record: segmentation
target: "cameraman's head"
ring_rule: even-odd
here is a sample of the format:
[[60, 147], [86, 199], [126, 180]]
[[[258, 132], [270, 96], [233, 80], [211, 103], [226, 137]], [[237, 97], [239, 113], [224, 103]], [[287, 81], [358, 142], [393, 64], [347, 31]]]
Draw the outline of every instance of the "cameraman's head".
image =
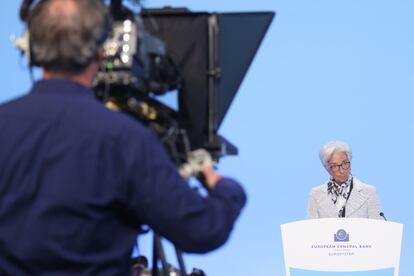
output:
[[91, 82], [94, 75], [98, 69], [100, 58], [100, 47], [104, 42], [107, 31], [107, 19], [105, 6], [101, 0], [43, 0], [32, 9], [28, 16], [27, 21], [30, 37], [30, 46], [31, 62], [43, 68], [45, 78], [56, 77], [66, 77], [70, 78], [78, 75], [87, 74]]

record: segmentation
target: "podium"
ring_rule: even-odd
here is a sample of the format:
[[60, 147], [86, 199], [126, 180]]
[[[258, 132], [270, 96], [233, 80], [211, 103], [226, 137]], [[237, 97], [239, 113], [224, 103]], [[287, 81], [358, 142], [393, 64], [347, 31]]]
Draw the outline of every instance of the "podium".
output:
[[286, 276], [398, 276], [403, 226], [402, 224], [387, 221], [357, 218], [326, 218], [322, 219], [305, 220], [293, 222], [281, 225], [281, 229]]

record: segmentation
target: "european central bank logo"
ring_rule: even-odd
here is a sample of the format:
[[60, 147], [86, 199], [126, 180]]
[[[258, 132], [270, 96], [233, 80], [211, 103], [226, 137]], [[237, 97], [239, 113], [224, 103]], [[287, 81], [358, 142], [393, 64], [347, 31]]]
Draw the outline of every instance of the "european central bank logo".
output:
[[334, 233], [334, 241], [337, 242], [349, 242], [349, 234], [343, 229], [339, 229], [336, 233], [335, 235]]

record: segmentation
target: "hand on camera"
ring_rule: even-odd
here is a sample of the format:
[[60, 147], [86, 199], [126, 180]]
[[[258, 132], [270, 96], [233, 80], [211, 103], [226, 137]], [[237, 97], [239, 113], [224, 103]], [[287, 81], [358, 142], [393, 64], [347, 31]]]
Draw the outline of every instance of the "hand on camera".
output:
[[223, 177], [216, 172], [215, 172], [213, 167], [214, 163], [209, 152], [204, 149], [199, 149], [194, 151], [193, 151], [188, 155], [188, 159], [186, 163], [182, 165], [179, 171], [182, 176], [186, 179], [189, 179], [192, 175], [203, 179], [202, 180], [203, 184], [205, 184], [207, 189], [213, 189], [216, 183]]

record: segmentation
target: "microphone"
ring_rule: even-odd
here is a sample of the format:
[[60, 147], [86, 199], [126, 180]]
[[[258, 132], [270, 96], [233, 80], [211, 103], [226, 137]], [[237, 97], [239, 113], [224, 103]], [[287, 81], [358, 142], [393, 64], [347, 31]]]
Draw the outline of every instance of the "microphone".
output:
[[386, 222], [387, 220], [383, 212], [381, 212], [379, 214], [382, 218], [383, 216], [383, 218]]

